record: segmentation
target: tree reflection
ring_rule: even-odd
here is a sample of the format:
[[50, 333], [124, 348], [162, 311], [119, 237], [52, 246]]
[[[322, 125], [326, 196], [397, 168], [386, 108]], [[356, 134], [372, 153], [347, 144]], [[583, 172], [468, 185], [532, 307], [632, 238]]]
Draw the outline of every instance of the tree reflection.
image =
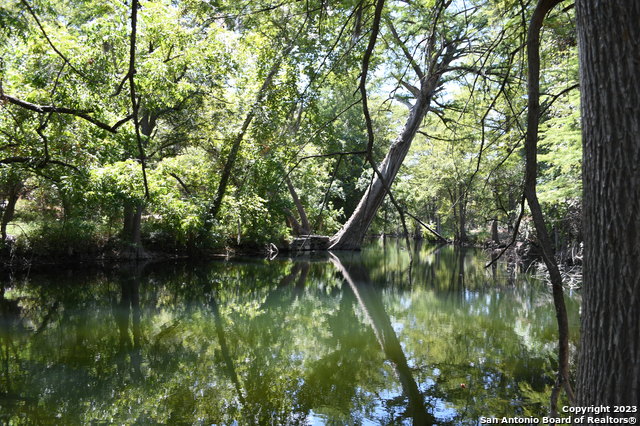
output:
[[[142, 378], [141, 365], [142, 361], [141, 350], [141, 316], [139, 286], [145, 269], [146, 263], [135, 263], [124, 269], [118, 271], [118, 281], [120, 288], [120, 301], [114, 308], [114, 316], [115, 322], [119, 331], [119, 342], [117, 359], [120, 373], [124, 374], [126, 370], [126, 359], [128, 356], [131, 367], [131, 378], [138, 381]], [[131, 325], [131, 334], [129, 331], [129, 325]]]
[[232, 382], [237, 394], [238, 399], [242, 405], [246, 404], [239, 378], [235, 368], [233, 360], [230, 353], [224, 328], [223, 320], [221, 316], [218, 303], [216, 297], [215, 291], [212, 291], [209, 297], [209, 304], [214, 317], [215, 327], [221, 356], [224, 361], [225, 369], [227, 375]]
[[380, 293], [372, 286], [367, 270], [360, 265], [354, 265], [350, 263], [345, 268], [339, 256], [332, 254], [331, 261], [349, 285], [366, 316], [386, 357], [392, 364], [403, 389], [403, 393], [408, 400], [407, 409], [407, 416], [413, 419], [414, 424], [422, 425], [427, 424], [434, 424], [435, 420], [432, 414], [428, 412], [424, 402], [424, 398], [415, 381], [405, 355], [400, 344], [384, 307]]
[[[359, 254], [335, 256], [331, 261], [243, 259], [231, 262], [153, 264], [69, 273], [37, 274], [15, 279], [0, 288], [0, 414], [0, 423], [78, 423], [249, 424], [367, 423], [474, 424], [481, 415], [535, 415], [546, 411], [539, 401], [546, 401], [546, 386], [552, 381], [555, 322], [547, 290], [516, 275], [517, 283], [509, 286], [510, 274], [500, 265], [495, 273], [484, 268], [486, 260], [470, 249], [463, 253], [448, 247], [423, 246], [416, 249], [411, 269], [406, 251], [387, 241], [385, 247], [375, 245]], [[577, 302], [568, 301], [576, 322]]]

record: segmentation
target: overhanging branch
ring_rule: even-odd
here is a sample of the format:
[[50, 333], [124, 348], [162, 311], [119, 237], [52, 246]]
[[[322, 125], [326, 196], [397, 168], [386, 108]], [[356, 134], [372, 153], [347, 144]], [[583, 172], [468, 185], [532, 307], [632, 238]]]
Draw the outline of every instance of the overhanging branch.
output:
[[89, 110], [74, 109], [64, 107], [60, 107], [49, 105], [40, 105], [28, 102], [7, 94], [5, 93], [0, 93], [0, 100], [40, 114], [57, 113], [71, 115], [81, 118], [97, 126], [98, 127], [111, 133], [116, 133], [118, 128], [124, 124], [132, 118], [132, 116], [128, 116], [112, 125], [103, 122], [89, 115], [93, 111]]

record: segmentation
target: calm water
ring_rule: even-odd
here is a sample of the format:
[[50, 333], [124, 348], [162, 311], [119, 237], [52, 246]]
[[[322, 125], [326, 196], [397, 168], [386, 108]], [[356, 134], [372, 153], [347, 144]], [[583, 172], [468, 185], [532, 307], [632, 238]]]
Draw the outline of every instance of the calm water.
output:
[[[428, 246], [416, 248], [412, 265], [407, 252], [394, 242], [373, 244], [362, 252], [294, 259], [219, 261], [203, 264], [151, 264], [100, 270], [36, 274], [4, 280], [0, 296], [0, 423], [25, 424], [70, 424], [110, 422], [130, 424], [476, 424], [480, 416], [543, 415], [553, 377], [556, 328], [550, 293], [544, 284], [499, 267], [485, 270], [486, 256], [480, 251]], [[569, 296], [568, 305], [573, 330], [577, 330], [578, 300]]]

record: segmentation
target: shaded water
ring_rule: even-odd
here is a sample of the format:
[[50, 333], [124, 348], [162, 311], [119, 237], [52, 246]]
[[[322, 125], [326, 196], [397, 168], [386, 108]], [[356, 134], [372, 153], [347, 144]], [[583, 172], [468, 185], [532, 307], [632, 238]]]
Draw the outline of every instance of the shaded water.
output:
[[[476, 424], [481, 416], [544, 415], [553, 374], [556, 326], [550, 294], [546, 285], [506, 270], [506, 266], [485, 270], [486, 257], [481, 251], [429, 246], [417, 247], [411, 266], [407, 251], [394, 242], [374, 244], [359, 253], [341, 253], [311, 258], [265, 260], [255, 259], [197, 264], [152, 264], [90, 272], [55, 272], [4, 281], [0, 296], [0, 423], [29, 424], [76, 424], [88, 422], [198, 424]], [[578, 300], [567, 298], [572, 328], [577, 329]]]

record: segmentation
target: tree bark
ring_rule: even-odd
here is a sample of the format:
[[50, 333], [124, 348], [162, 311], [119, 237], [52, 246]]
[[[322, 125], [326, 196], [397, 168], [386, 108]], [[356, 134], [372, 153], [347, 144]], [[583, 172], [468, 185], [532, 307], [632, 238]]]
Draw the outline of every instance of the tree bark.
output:
[[517, 216], [515, 212], [517, 205], [513, 192], [509, 191], [508, 198], [508, 218], [507, 231], [509, 235], [513, 235], [514, 225]]
[[468, 237], [466, 231], [466, 218], [467, 218], [466, 214], [467, 210], [466, 208], [467, 202], [467, 198], [466, 191], [464, 188], [462, 191], [462, 198], [459, 200], [458, 205], [459, 213], [458, 217], [459, 221], [458, 225], [459, 229], [459, 237], [456, 243], [460, 245], [465, 245], [468, 241]]
[[491, 237], [493, 242], [497, 245], [501, 244], [500, 243], [498, 228], [498, 222], [497, 218], [493, 218], [492, 220], [491, 231]]
[[304, 233], [303, 228], [290, 210], [285, 208], [284, 210], [285, 218], [287, 224], [292, 230], [296, 235], [303, 235]]
[[139, 258], [144, 258], [144, 250], [142, 246], [141, 235], [141, 220], [143, 209], [143, 204], [138, 204], [128, 203], [124, 205], [122, 239], [130, 245], [131, 253], [132, 257]]
[[[640, 162], [640, 113], [640, 87], [637, 82], [640, 71], [640, 3], [636, 1], [611, 0], [607, 1], [577, 0], [576, 5], [580, 63], [580, 86], [582, 94], [584, 222], [583, 294], [581, 348], [578, 373], [577, 402], [579, 406], [600, 405], [622, 405], [637, 406], [640, 399], [640, 178], [638, 166]], [[608, 413], [613, 417], [639, 417], [637, 413]]]
[[2, 241], [5, 241], [7, 237], [7, 228], [8, 224], [12, 221], [15, 213], [15, 208], [20, 195], [20, 193], [23, 187], [23, 182], [19, 180], [12, 182], [10, 182], [7, 195], [7, 203], [2, 212], [1, 229], [1, 233]]
[[[125, 203], [124, 209], [123, 240], [130, 244], [131, 256], [135, 258], [142, 258], [146, 257], [144, 248], [142, 244], [141, 235], [142, 214], [144, 209], [144, 201], [132, 203]], [[140, 134], [144, 136], [144, 140], [147, 141], [151, 138], [157, 124], [158, 114], [146, 109], [140, 111], [140, 119], [139, 128]]]

